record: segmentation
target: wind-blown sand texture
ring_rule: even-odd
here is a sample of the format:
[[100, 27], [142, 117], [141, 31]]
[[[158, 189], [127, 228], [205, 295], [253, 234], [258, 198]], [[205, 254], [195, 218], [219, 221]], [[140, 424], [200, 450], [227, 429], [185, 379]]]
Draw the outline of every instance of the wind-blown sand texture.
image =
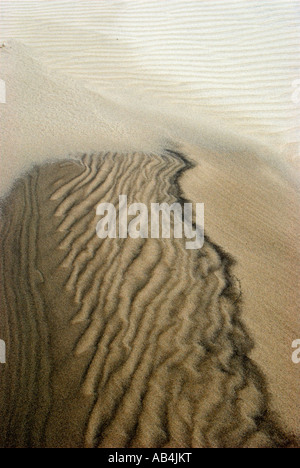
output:
[[[0, 49], [0, 77], [6, 82], [7, 102], [1, 105], [1, 275], [0, 336], [7, 344], [7, 363], [0, 366], [0, 447], [299, 447], [299, 367], [291, 362], [291, 342], [300, 336], [299, 317], [299, 196], [297, 175], [285, 162], [296, 159], [296, 109], [289, 96], [296, 61], [294, 17], [295, 2], [275, 1], [257, 11], [258, 3], [226, 2], [228, 10], [220, 14], [220, 2], [170, 2], [169, 11], [156, 2], [97, 2], [78, 2], [76, 9], [73, 2], [2, 2], [5, 33], [33, 46], [33, 50], [13, 40]], [[96, 235], [96, 205], [101, 201], [118, 204], [119, 194], [127, 194], [130, 202], [169, 202], [186, 200], [205, 203], [205, 246], [199, 251], [186, 251], [183, 240], [134, 239], [101, 241]], [[220, 53], [229, 51], [226, 88], [224, 72], [218, 78]], [[209, 44], [211, 58], [187, 64]], [[242, 24], [254, 32], [251, 44], [242, 40]], [[200, 23], [203, 41], [192, 42]], [[233, 68], [247, 55], [237, 74]], [[114, 30], [121, 34], [113, 42]], [[215, 117], [226, 117], [226, 125]]]
[[201, 251], [186, 251], [183, 239], [112, 239], [100, 240], [95, 234], [95, 207], [101, 200], [118, 205], [118, 193], [126, 194], [129, 202], [180, 202], [177, 178], [189, 165], [180, 154], [167, 151], [162, 155], [132, 154], [113, 154], [85, 155], [77, 161], [52, 164], [34, 170], [25, 178], [19, 181], [5, 203], [3, 216], [5, 221], [2, 232], [2, 296], [4, 301], [1, 313], [6, 319], [12, 359], [2, 384], [2, 446], [17, 446], [192, 447], [284, 446], [291, 442], [280, 431], [270, 417], [266, 387], [263, 377], [248, 356], [253, 344], [240, 320], [239, 287], [231, 272], [231, 259], [207, 239]]
[[299, 70], [300, 55], [299, 46], [300, 35], [299, 28], [300, 7], [298, 0], [135, 0], [131, 1], [105, 0], [98, 1], [82, 0], [47, 1], [43, 0], [2, 0], [0, 9], [2, 20], [0, 38], [15, 38], [34, 48], [50, 68], [75, 78], [90, 88], [113, 99], [118, 93], [118, 102], [124, 101], [148, 104], [161, 108], [171, 101], [175, 106], [175, 112], [186, 112], [195, 118], [210, 113], [235, 126], [239, 131], [266, 141], [291, 161], [298, 159], [300, 139], [300, 109], [290, 97], [294, 91], [293, 82], [300, 79]]

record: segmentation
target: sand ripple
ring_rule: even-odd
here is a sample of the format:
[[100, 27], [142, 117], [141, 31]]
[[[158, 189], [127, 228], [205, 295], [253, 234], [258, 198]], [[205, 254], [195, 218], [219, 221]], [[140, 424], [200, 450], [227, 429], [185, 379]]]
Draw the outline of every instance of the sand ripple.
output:
[[240, 318], [242, 308], [239, 283], [231, 273], [233, 260], [207, 238], [201, 251], [185, 250], [184, 239], [99, 239], [95, 233], [97, 204], [103, 200], [118, 205], [118, 194], [127, 194], [129, 202], [182, 202], [178, 179], [191, 165], [183, 155], [167, 150], [161, 154], [129, 154], [105, 153], [84, 155], [77, 159], [40, 166], [18, 181], [3, 203], [2, 244], [2, 316], [8, 348], [8, 365], [1, 369], [1, 421], [0, 442], [3, 447], [249, 447], [275, 447], [290, 444], [270, 415], [267, 388], [261, 373], [248, 356], [253, 344]]

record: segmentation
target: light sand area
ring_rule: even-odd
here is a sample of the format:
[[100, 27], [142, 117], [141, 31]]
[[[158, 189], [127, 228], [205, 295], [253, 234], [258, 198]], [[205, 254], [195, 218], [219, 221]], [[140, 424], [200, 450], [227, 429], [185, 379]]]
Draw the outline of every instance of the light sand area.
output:
[[138, 101], [161, 109], [166, 101], [175, 104], [175, 113], [185, 112], [195, 120], [204, 113], [219, 116], [239, 131], [269, 144], [286, 158], [299, 163], [300, 127], [299, 91], [299, 66], [300, 10], [298, 0], [122, 0], [103, 0], [99, 1], [81, 0], [2, 0], [0, 7], [0, 40], [14, 38], [33, 48], [47, 66], [53, 70], [74, 78], [90, 89], [114, 98], [118, 92], [119, 100], [137, 97]]

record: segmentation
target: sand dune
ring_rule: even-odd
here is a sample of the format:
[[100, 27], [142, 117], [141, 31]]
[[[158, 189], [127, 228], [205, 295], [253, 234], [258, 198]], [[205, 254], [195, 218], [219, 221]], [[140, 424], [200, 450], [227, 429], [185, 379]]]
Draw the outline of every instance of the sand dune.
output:
[[[15, 36], [0, 49], [0, 78], [6, 82], [7, 100], [1, 107], [1, 292], [0, 337], [7, 345], [7, 363], [0, 366], [0, 446], [5, 447], [270, 447], [299, 446], [300, 433], [298, 384], [300, 367], [291, 362], [291, 343], [299, 337], [299, 177], [287, 161], [297, 159], [297, 109], [289, 95], [297, 61], [295, 2], [256, 2], [226, 1], [227, 9], [221, 12], [219, 2], [173, 2], [170, 11], [157, 2], [95, 2], [89, 11], [90, 2], [47, 1], [3, 2], [4, 36]], [[186, 251], [183, 240], [136, 239], [100, 240], [96, 235], [96, 206], [101, 200], [118, 205], [119, 194], [127, 194], [130, 202], [171, 202], [184, 199], [205, 204], [206, 243], [200, 251]], [[193, 41], [200, 23], [203, 41]]]
[[128, 97], [163, 108], [164, 103], [174, 102], [177, 111], [185, 111], [188, 105], [188, 113], [217, 115], [235, 126], [242, 133], [253, 135], [270, 144], [290, 160], [294, 160], [296, 152], [299, 148], [299, 106], [291, 99], [295, 89], [291, 84], [299, 78], [299, 3], [295, 0], [199, 0], [173, 0], [165, 2], [158, 0], [138, 0], [121, 2], [113, 0], [89, 1], [78, 1], [2, 0], [1, 5], [2, 22], [1, 39], [14, 38], [34, 48], [40, 55], [41, 60], [52, 69], [73, 77], [89, 88], [113, 98], [118, 92], [120, 102]]
[[207, 239], [202, 251], [186, 250], [182, 239], [99, 239], [95, 234], [95, 208], [100, 201], [113, 202], [117, 207], [119, 193], [127, 194], [129, 203], [172, 202], [180, 201], [180, 189], [173, 179], [190, 166], [178, 152], [166, 151], [162, 155], [132, 154], [85, 155], [77, 161], [51, 164], [35, 169], [25, 178], [18, 182], [5, 203], [3, 216], [6, 221], [2, 231], [2, 270], [3, 304], [1, 312], [7, 324], [7, 336], [10, 347], [10, 359], [1, 389], [2, 446], [171, 447], [234, 447], [251, 446], [272, 447], [289, 445], [292, 441], [280, 431], [271, 417], [266, 384], [262, 375], [248, 356], [253, 344], [240, 319], [241, 306], [239, 284], [231, 275], [231, 259]]

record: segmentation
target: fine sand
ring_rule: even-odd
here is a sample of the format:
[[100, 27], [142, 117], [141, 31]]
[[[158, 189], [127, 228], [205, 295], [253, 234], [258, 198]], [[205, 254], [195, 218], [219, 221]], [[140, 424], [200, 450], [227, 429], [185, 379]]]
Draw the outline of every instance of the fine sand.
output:
[[0, 39], [14, 38], [31, 47], [51, 69], [73, 77], [87, 87], [120, 102], [135, 102], [134, 111], [139, 103], [154, 105], [155, 111], [162, 108], [165, 102], [175, 104], [175, 113], [182, 112], [196, 119], [209, 113], [234, 126], [240, 133], [255, 136], [261, 141], [265, 141], [291, 161], [297, 159], [296, 151], [300, 141], [300, 111], [292, 95], [299, 96], [295, 87], [299, 79], [300, 41], [299, 24], [300, 10], [298, 0], [127, 0], [123, 1], [113, 0], [2, 0], [0, 8], [1, 18]]
[[[156, 104], [148, 99], [165, 90], [163, 83], [147, 87], [156, 80], [148, 74], [135, 92], [108, 91], [108, 80], [101, 82], [94, 65], [87, 66], [95, 81], [82, 86], [82, 60], [76, 77], [75, 66], [62, 63], [58, 44], [53, 43], [57, 60], [51, 69], [51, 53], [42, 36], [28, 34], [34, 17], [52, 17], [52, 2], [30, 2], [27, 18], [18, 28], [14, 20], [17, 10], [6, 9], [6, 28], [20, 41], [8, 40], [0, 50], [0, 78], [6, 82], [7, 103], [1, 105], [1, 280], [0, 335], [7, 347], [7, 364], [0, 364], [0, 447], [295, 447], [300, 445], [299, 400], [299, 365], [292, 363], [292, 342], [300, 337], [299, 314], [299, 178], [295, 168], [295, 140], [280, 121], [282, 115], [266, 107], [259, 119], [256, 98], [244, 107], [253, 110], [253, 123], [243, 127], [239, 100], [237, 116], [222, 121], [226, 106], [212, 112], [212, 105], [195, 109], [199, 96], [189, 93], [190, 113], [180, 102], [178, 90]], [[205, 243], [201, 250], [185, 250], [185, 239], [99, 239], [96, 235], [96, 206], [103, 201], [118, 205], [119, 194], [128, 195], [128, 203], [175, 202], [188, 201], [205, 203]], [[277, 128], [267, 125], [267, 113], [277, 114]], [[255, 61], [255, 74], [247, 67], [247, 81], [256, 78], [259, 67]], [[227, 2], [236, 4], [250, 19], [254, 12], [241, 6], [241, 2]], [[269, 82], [271, 87], [282, 86], [279, 76]], [[284, 2], [274, 1], [278, 18]], [[135, 15], [128, 6], [125, 24]], [[77, 24], [71, 23], [65, 34], [67, 39]], [[59, 12], [71, 2], [56, 2]], [[128, 84], [136, 79], [123, 69]], [[95, 11], [91, 11], [82, 24], [92, 21]], [[261, 34], [269, 45], [269, 28]], [[110, 79], [116, 83], [117, 68]], [[87, 2], [79, 2], [86, 13]], [[89, 44], [92, 36], [81, 36]], [[53, 41], [54, 26], [48, 31]], [[38, 43], [44, 58], [38, 57]], [[145, 86], [144, 100], [138, 100]], [[289, 105], [284, 109], [293, 118]], [[219, 2], [211, 2], [217, 12]], [[290, 8], [284, 18], [289, 22]], [[136, 2], [142, 12], [143, 2]], [[65, 43], [61, 50], [70, 51]]]

